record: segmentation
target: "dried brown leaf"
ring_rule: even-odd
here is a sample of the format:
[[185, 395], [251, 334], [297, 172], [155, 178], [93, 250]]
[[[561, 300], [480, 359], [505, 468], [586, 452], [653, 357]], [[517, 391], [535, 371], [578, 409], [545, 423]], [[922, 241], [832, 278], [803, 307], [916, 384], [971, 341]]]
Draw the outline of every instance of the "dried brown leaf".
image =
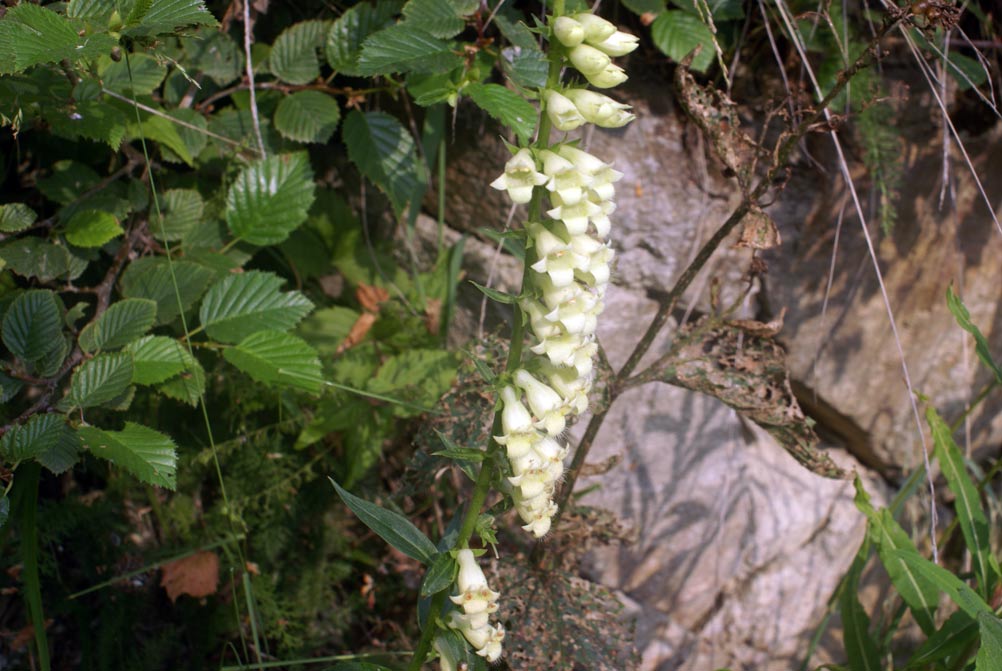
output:
[[368, 312], [363, 312], [356, 320], [345, 339], [339, 345], [337, 349], [337, 353], [341, 353], [359, 343], [367, 334], [377, 319], [376, 315]]
[[743, 218], [741, 224], [742, 228], [740, 238], [734, 246], [761, 250], [768, 249], [779, 246], [781, 242], [781, 237], [776, 224], [770, 216], [757, 206], [753, 206]]
[[364, 311], [375, 314], [379, 312], [380, 305], [389, 299], [389, 294], [387, 290], [373, 285], [359, 284], [356, 290], [356, 297]]
[[219, 568], [219, 558], [214, 552], [202, 551], [166, 564], [162, 566], [162, 574], [161, 585], [166, 591], [172, 602], [176, 602], [177, 598], [182, 595], [188, 595], [198, 599], [214, 594], [218, 588]]

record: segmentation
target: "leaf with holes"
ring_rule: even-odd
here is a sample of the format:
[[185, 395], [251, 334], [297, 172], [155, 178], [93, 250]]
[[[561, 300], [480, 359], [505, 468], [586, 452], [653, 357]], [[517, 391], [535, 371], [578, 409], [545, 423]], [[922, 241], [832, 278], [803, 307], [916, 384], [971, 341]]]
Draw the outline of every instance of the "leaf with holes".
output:
[[201, 323], [211, 337], [222, 342], [237, 343], [253, 333], [266, 330], [287, 331], [296, 325], [314, 306], [300, 291], [279, 292], [283, 280], [274, 274], [258, 271], [251, 271], [246, 273], [227, 277], [210, 288], [200, 308]]
[[432, 542], [404, 516], [357, 497], [345, 490], [333, 479], [329, 478], [337, 493], [344, 502], [359, 518], [363, 523], [390, 545], [402, 553], [425, 564], [429, 564], [438, 552]]
[[100, 350], [112, 350], [123, 346], [135, 340], [144, 334], [153, 326], [156, 316], [156, 303], [150, 299], [124, 299], [113, 304], [95, 321], [87, 325], [80, 333], [78, 341], [82, 350], [88, 354]]
[[294, 141], [308, 143], [326, 143], [336, 130], [340, 117], [340, 110], [334, 98], [322, 92], [306, 90], [282, 98], [275, 111], [274, 120], [275, 129], [286, 138]]
[[403, 3], [397, 0], [382, 1], [377, 3], [361, 2], [352, 7], [333, 23], [327, 37], [325, 45], [325, 55], [330, 66], [341, 74], [352, 76], [360, 75], [358, 63], [363, 43], [368, 36], [392, 23], [394, 17], [400, 10]]
[[449, 43], [437, 38], [425, 31], [402, 22], [375, 33], [365, 40], [358, 62], [359, 75], [380, 75], [411, 72], [424, 73], [446, 72], [462, 65], [463, 61]]
[[660, 14], [651, 26], [651, 36], [657, 48], [677, 62], [681, 62], [697, 46], [701, 46], [701, 52], [692, 60], [691, 69], [700, 72], [705, 72], [714, 59], [713, 35], [704, 23], [696, 16], [680, 10], [671, 10]]
[[950, 428], [933, 408], [929, 407], [926, 412], [926, 418], [933, 439], [935, 456], [954, 496], [957, 515], [964, 539], [970, 553], [981, 596], [987, 598], [992, 594], [1000, 573], [998, 563], [994, 556], [990, 541], [989, 524], [977, 488], [967, 472], [963, 455], [952, 437]]
[[237, 346], [225, 349], [223, 353], [226, 360], [257, 381], [267, 384], [276, 384], [290, 386], [314, 393], [318, 393], [322, 386], [322, 374], [320, 362], [315, 349], [298, 337], [277, 331], [259, 331], [242, 340]]
[[38, 218], [34, 211], [22, 203], [12, 203], [5, 205], [0, 205], [0, 231], [10, 233], [18, 232], [29, 228], [35, 221]]
[[164, 382], [186, 370], [189, 354], [176, 339], [164, 336], [146, 336], [128, 345], [125, 350], [133, 356], [133, 372], [132, 383], [146, 385], [158, 384]]
[[71, 407], [85, 408], [97, 406], [113, 400], [124, 392], [131, 383], [133, 374], [133, 364], [131, 355], [127, 353], [114, 353], [112, 354], [102, 354], [82, 364], [74, 371], [71, 381], [69, 395], [63, 402]]
[[116, 218], [111, 213], [93, 210], [83, 210], [75, 213], [67, 222], [65, 235], [68, 242], [82, 248], [92, 248], [101, 246], [124, 233], [123, 229]]
[[520, 95], [498, 84], [470, 84], [463, 91], [476, 105], [506, 126], [512, 129], [522, 142], [528, 142], [535, 129], [537, 114], [535, 108]]
[[172, 262], [162, 256], [149, 256], [132, 261], [121, 278], [121, 294], [128, 298], [143, 298], [155, 301], [157, 305], [157, 324], [168, 324], [180, 315], [181, 308], [178, 303], [179, 299], [185, 311], [191, 308], [204, 293], [215, 276], [213, 270], [194, 262], [182, 260]]
[[2, 340], [7, 347], [17, 358], [30, 363], [37, 362], [61, 346], [62, 340], [61, 302], [51, 290], [29, 290], [21, 294], [14, 299], [4, 316], [2, 327]]
[[244, 241], [261, 246], [281, 243], [294, 230], [306, 221], [309, 208], [314, 199], [314, 183], [308, 155], [304, 152], [272, 156], [256, 161], [240, 172], [228, 192], [226, 202], [226, 221], [231, 232]]
[[217, 21], [207, 9], [203, 0], [153, 0], [147, 3], [148, 7], [145, 12], [132, 12], [128, 18], [131, 23], [138, 23], [124, 31], [130, 35], [153, 35], [172, 32], [179, 28], [187, 26], [214, 26], [218, 25]]
[[421, 29], [438, 38], [451, 38], [463, 31], [466, 23], [454, 0], [409, 0], [402, 10], [407, 24]]
[[105, 459], [131, 473], [143, 482], [173, 490], [176, 483], [176, 447], [172, 439], [148, 427], [130, 422], [126, 422], [123, 431], [109, 431], [90, 426], [79, 427], [78, 432], [83, 443], [95, 456]]
[[419, 167], [421, 163], [416, 155], [416, 146], [412, 137], [396, 118], [381, 112], [361, 112], [353, 109], [343, 124], [342, 134], [347, 145], [349, 158], [356, 164], [362, 173], [388, 196], [395, 209], [400, 212], [423, 184], [424, 176]]
[[332, 22], [320, 20], [308, 20], [297, 23], [282, 31], [273, 44], [269, 59], [270, 72], [281, 80], [290, 84], [300, 85], [309, 83], [320, 76], [318, 57], [318, 49], [322, 47]]

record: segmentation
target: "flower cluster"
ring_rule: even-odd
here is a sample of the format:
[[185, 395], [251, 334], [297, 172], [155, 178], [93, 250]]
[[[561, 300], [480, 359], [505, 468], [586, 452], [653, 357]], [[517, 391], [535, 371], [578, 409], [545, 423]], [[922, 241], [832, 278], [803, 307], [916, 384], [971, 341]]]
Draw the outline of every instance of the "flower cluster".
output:
[[[509, 479], [516, 508], [525, 530], [540, 538], [548, 532], [557, 507], [552, 497], [562, 473], [566, 449], [558, 440], [569, 415], [581, 414], [587, 407], [593, 376], [593, 359], [597, 352], [595, 332], [609, 278], [613, 251], [607, 239], [611, 228], [610, 216], [615, 210], [615, 184], [623, 175], [598, 158], [566, 142], [543, 149], [520, 148], [506, 164], [504, 173], [490, 185], [507, 192], [514, 203], [530, 203], [535, 189], [542, 188], [549, 194], [548, 220], [527, 223], [530, 269], [519, 305], [529, 325], [533, 340], [530, 358], [514, 373], [510, 384], [501, 390], [503, 434], [495, 439], [505, 447], [513, 475]], [[556, 18], [551, 24], [553, 36], [564, 46], [570, 64], [594, 87], [609, 88], [625, 81], [627, 75], [610, 60], [636, 49], [637, 39], [591, 13]], [[615, 129], [635, 119], [628, 106], [580, 85], [561, 90], [545, 89], [540, 96], [553, 127], [567, 132], [587, 123]]]
[[493, 662], [500, 658], [505, 631], [500, 623], [491, 624], [490, 615], [498, 610], [497, 601], [500, 595], [488, 587], [486, 578], [471, 550], [463, 549], [458, 551], [456, 558], [459, 564], [459, 570], [456, 583], [459, 593], [450, 598], [461, 610], [453, 611], [448, 622], [449, 626], [458, 630], [473, 647], [478, 655], [483, 657], [489, 662]]

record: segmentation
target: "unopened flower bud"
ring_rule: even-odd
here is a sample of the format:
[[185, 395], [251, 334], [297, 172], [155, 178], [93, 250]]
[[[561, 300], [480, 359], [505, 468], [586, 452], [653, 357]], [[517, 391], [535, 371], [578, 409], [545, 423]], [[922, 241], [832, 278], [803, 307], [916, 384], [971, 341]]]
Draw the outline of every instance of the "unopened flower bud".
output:
[[571, 131], [585, 123], [585, 119], [571, 101], [556, 91], [548, 90], [543, 92], [542, 96], [545, 102], [545, 110], [549, 119], [555, 128], [562, 131]]
[[611, 63], [603, 69], [592, 74], [582, 72], [589, 83], [597, 88], [606, 89], [615, 87], [625, 82], [628, 78], [623, 69]]
[[569, 48], [577, 46], [584, 40], [585, 34], [583, 26], [577, 21], [572, 18], [566, 16], [562, 16], [555, 19], [552, 26], [554, 35], [560, 43]]
[[456, 583], [461, 593], [482, 588], [487, 586], [487, 580], [474, 555], [470, 549], [460, 549], [456, 555], [456, 559], [459, 565], [459, 570]]
[[570, 50], [569, 57], [573, 66], [587, 78], [591, 76], [597, 75], [610, 67], [617, 67], [612, 65], [610, 57], [597, 49], [586, 44], [580, 44]]
[[616, 33], [617, 27], [612, 23], [592, 13], [579, 13], [573, 17], [583, 28], [584, 40], [590, 43], [600, 42], [607, 39]]
[[608, 96], [586, 89], [581, 88], [566, 90], [564, 95], [573, 102], [583, 117], [589, 122], [604, 128], [618, 128], [633, 120], [634, 116], [628, 112], [630, 106], [618, 102]]
[[601, 42], [589, 41], [589, 44], [602, 51], [611, 57], [618, 57], [626, 55], [633, 51], [638, 47], [639, 41], [638, 37], [629, 33], [617, 31]]

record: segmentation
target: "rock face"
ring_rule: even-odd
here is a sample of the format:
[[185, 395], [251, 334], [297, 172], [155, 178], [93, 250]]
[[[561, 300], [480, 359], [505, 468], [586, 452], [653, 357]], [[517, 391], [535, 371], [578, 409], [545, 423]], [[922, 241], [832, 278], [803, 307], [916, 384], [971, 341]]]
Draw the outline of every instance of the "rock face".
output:
[[[585, 479], [579, 486], [601, 485], [583, 501], [611, 509], [638, 532], [638, 543], [595, 551], [587, 565], [589, 575], [616, 589], [635, 610], [645, 670], [730, 668], [789, 669], [798, 665], [833, 590], [858, 548], [865, 523], [852, 504], [851, 483], [821, 479], [798, 466], [771, 438], [713, 398], [656, 383], [631, 390], [615, 403], [599, 435], [589, 463], [618, 455], [623, 461], [606, 475]], [[831, 450], [842, 467], [866, 473], [865, 463], [891, 475], [918, 462], [918, 437], [886, 315], [857, 222], [845, 211], [827, 315], [821, 315], [838, 214], [845, 197], [833, 177], [800, 165], [770, 212], [780, 226], [784, 244], [766, 254], [770, 272], [741, 307], [741, 316], [770, 318], [786, 307], [786, 325], [779, 336], [789, 350], [788, 362], [803, 405], [841, 449]], [[937, 210], [939, 155], [932, 150], [912, 151], [897, 228], [889, 238], [876, 235], [879, 257], [915, 388], [930, 396], [948, 420], [989, 380], [976, 363], [972, 346], [945, 309], [944, 292], [952, 280], [991, 343], [1002, 328], [1002, 240], [963, 169], [955, 167], [957, 217]], [[582, 145], [622, 169], [612, 236], [619, 260], [599, 336], [614, 366], [621, 365], [657, 308], [648, 294], [668, 289], [699, 247], [738, 204], [733, 185], [714, 171], [697, 137], [672, 107], [663, 83], [631, 91], [638, 120], [621, 131], [595, 131]], [[449, 223], [462, 230], [504, 226], [509, 206], [486, 185], [499, 173], [508, 153], [482, 129], [473, 129], [478, 141], [450, 148]], [[720, 282], [725, 300], [743, 289], [751, 252], [724, 244], [686, 296], [688, 306], [705, 310], [711, 277]], [[1002, 431], [998, 394], [973, 414], [969, 432], [975, 450], [998, 444]], [[975, 161], [990, 193], [1002, 190], [1002, 150], [994, 140]]]

